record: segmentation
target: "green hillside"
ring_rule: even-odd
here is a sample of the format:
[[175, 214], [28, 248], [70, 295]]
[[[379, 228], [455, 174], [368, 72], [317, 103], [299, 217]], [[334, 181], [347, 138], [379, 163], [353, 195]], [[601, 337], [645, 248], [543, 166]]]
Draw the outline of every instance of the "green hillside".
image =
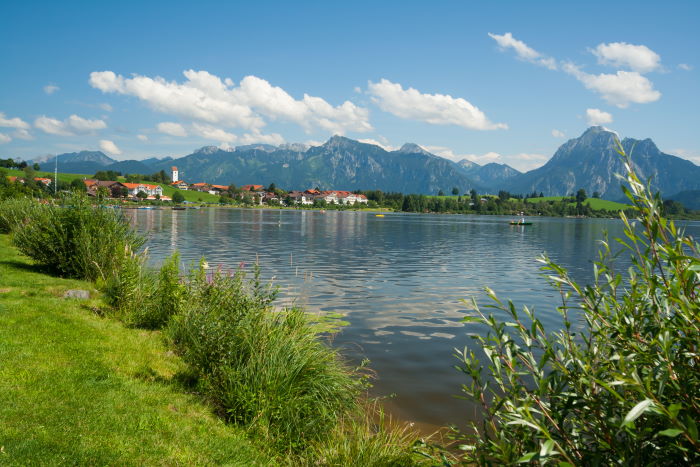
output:
[[[179, 190], [183, 195], [186, 201], [196, 202], [200, 201], [207, 203], [219, 203], [219, 195], [212, 195], [208, 193], [184, 190]], [[72, 180], [79, 179], [92, 178], [93, 174], [78, 174], [58, 173], [58, 177], [59, 181], [70, 183]], [[159, 183], [155, 183], [156, 184], [162, 186], [164, 195], [172, 198], [173, 192], [179, 191], [167, 184]], [[35, 176], [54, 179], [54, 172], [37, 171]], [[8, 169], [7, 171], [8, 175], [13, 176], [24, 177], [25, 173], [21, 170]], [[118, 177], [118, 181], [125, 181], [125, 177]], [[145, 181], [142, 183], [154, 184], [154, 183]]]
[[[625, 204], [616, 202], [597, 198], [587, 198], [583, 204], [589, 206], [594, 210], [606, 210], [615, 211], [628, 209], [632, 206]], [[558, 196], [549, 196], [550, 197], [527, 198], [528, 202], [532, 203], [536, 203], [548, 201], [561, 201], [566, 197]]]

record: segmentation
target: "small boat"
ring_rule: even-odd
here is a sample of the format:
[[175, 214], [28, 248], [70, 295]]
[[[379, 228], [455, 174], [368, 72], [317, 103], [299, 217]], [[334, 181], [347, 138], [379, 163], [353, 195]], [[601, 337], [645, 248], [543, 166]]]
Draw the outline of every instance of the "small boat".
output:
[[186, 208], [182, 206], [176, 206], [171, 208], [173, 209], [171, 210], [186, 210]]
[[510, 220], [510, 225], [531, 225], [534, 223], [530, 222], [512, 221], [511, 222]]
[[375, 217], [385, 217], [385, 215], [383, 214], [375, 214]]

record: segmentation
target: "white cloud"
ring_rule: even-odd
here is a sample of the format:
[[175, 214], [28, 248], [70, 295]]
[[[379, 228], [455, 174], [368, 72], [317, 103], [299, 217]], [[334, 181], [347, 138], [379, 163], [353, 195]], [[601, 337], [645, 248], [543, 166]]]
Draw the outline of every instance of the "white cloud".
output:
[[586, 110], [586, 115], [588, 124], [594, 126], [608, 124], [613, 122], [613, 118], [611, 114], [594, 108], [590, 108]]
[[145, 142], [149, 140], [148, 136], [143, 134], [138, 134], [137, 137], [140, 141], [144, 141]]
[[565, 134], [561, 131], [557, 129], [553, 129], [551, 132], [552, 136], [556, 138], [564, 138], [565, 136]]
[[656, 70], [660, 68], [660, 56], [649, 48], [643, 45], [635, 45], [622, 42], [607, 43], [602, 43], [590, 51], [597, 57], [599, 64], [608, 65], [618, 68], [627, 68], [640, 73], [645, 73]]
[[678, 68], [685, 71], [690, 71], [694, 68], [691, 65], [683, 63], [682, 63], [678, 65]]
[[488, 33], [503, 48], [513, 48], [519, 58], [554, 70], [560, 68], [580, 81], [587, 89], [597, 92], [608, 102], [621, 108], [625, 108], [631, 103], [647, 103], [656, 101], [661, 97], [661, 93], [654, 89], [652, 82], [640, 73], [660, 68], [660, 57], [646, 46], [621, 43], [600, 44], [592, 51], [598, 58], [599, 62], [616, 66], [629, 68], [634, 71], [619, 70], [614, 74], [590, 74], [583, 71], [579, 66], [572, 63], [565, 63], [558, 65], [554, 59], [543, 55], [513, 37], [511, 33], [500, 35]]
[[540, 166], [548, 160], [547, 155], [532, 153], [520, 153], [512, 155], [503, 155], [497, 152], [488, 152], [481, 154], [459, 154], [454, 152], [451, 148], [442, 146], [424, 146], [426, 150], [441, 157], [457, 162], [466, 159], [481, 165], [492, 163], [506, 164], [518, 170], [523, 171], [531, 170]]
[[237, 140], [237, 136], [233, 134], [227, 132], [221, 129], [205, 125], [194, 123], [193, 125], [193, 129], [196, 134], [207, 139], [216, 141], [222, 143], [229, 143], [233, 142]]
[[21, 128], [19, 128], [14, 131], [13, 136], [20, 139], [27, 140], [32, 140], [33, 136], [31, 135], [27, 129]]
[[88, 133], [93, 131], [103, 129], [107, 127], [106, 123], [102, 120], [93, 120], [85, 119], [76, 115], [71, 115], [67, 121], [67, 125], [78, 133]]
[[700, 151], [694, 151], [681, 148], [676, 148], [667, 152], [670, 154], [676, 155], [682, 158], [689, 160], [697, 165], [700, 165]]
[[187, 132], [181, 124], [173, 122], [162, 122], [158, 123], [156, 127], [159, 132], [167, 135], [179, 137], [183, 137], [187, 136]]
[[450, 95], [436, 94], [424, 94], [413, 88], [404, 89], [400, 84], [381, 79], [378, 83], [368, 82], [368, 93], [372, 96], [372, 100], [383, 110], [401, 118], [421, 121], [437, 125], [457, 125], [469, 129], [482, 130], [507, 129], [508, 125], [501, 123], [492, 123], [479, 108], [462, 98], [454, 98]]
[[113, 107], [110, 104], [106, 103], [101, 103], [97, 106], [103, 110], [108, 112], [112, 112], [113, 111]]
[[119, 155], [123, 152], [117, 147], [115, 143], [109, 140], [100, 140], [99, 143], [100, 149], [105, 152], [111, 154], [115, 155]]
[[58, 86], [50, 84], [47, 85], [43, 87], [44, 92], [48, 95], [50, 95], [59, 90], [60, 89]]
[[209, 124], [227, 127], [237, 127], [252, 131], [259, 130], [266, 125], [265, 117], [275, 120], [282, 120], [298, 124], [308, 131], [313, 128], [321, 128], [333, 133], [343, 133], [347, 131], [368, 131], [372, 129], [368, 121], [369, 111], [348, 101], [335, 107], [320, 98], [305, 94], [302, 100], [296, 100], [280, 87], [273, 86], [265, 80], [254, 76], [245, 76], [238, 87], [228, 77], [224, 80], [205, 71], [186, 70], [184, 74], [186, 80], [181, 83], [166, 80], [160, 77], [153, 78], [135, 75], [131, 78], [125, 78], [110, 71], [92, 72], [89, 81], [92, 86], [102, 91], [134, 96], [145, 102], [156, 111], [179, 116]]
[[64, 136], [73, 136], [77, 134], [86, 134], [94, 131], [103, 129], [107, 127], [106, 123], [101, 120], [93, 120], [85, 119], [76, 115], [71, 115], [69, 118], [62, 121], [50, 117], [42, 116], [36, 119], [34, 123], [35, 127], [49, 134]]
[[1, 133], [0, 134], [0, 144], [8, 143], [8, 142], [12, 141], [12, 138], [8, 135]]
[[652, 83], [645, 77], [635, 71], [619, 71], [615, 74], [601, 74], [597, 75], [585, 73], [578, 66], [568, 63], [563, 66], [564, 71], [570, 74], [583, 83], [585, 87], [598, 93], [609, 103], [621, 108], [626, 108], [631, 103], [647, 103], [656, 101], [661, 97], [661, 93], [654, 89]]
[[399, 149], [399, 147], [390, 145], [386, 139], [380, 137], [380, 140], [374, 139], [372, 138], [358, 139], [359, 142], [369, 144], [375, 145], [380, 147], [387, 151], [394, 151]]
[[4, 113], [0, 112], [0, 127], [6, 127], [18, 129], [28, 129], [31, 127], [28, 123], [17, 117], [11, 118], [12, 119], [7, 119]]
[[523, 42], [514, 38], [510, 32], [501, 35], [490, 33], [487, 34], [495, 40], [502, 49], [512, 48], [520, 59], [545, 67], [551, 70], [556, 70], [557, 66], [556, 62], [553, 58], [545, 56], [533, 49]]
[[279, 134], [275, 133], [269, 134], [263, 134], [254, 130], [252, 133], [248, 133], [243, 135], [239, 138], [239, 143], [243, 145], [249, 144], [260, 143], [268, 144], [277, 146], [283, 144], [285, 141], [283, 137]]

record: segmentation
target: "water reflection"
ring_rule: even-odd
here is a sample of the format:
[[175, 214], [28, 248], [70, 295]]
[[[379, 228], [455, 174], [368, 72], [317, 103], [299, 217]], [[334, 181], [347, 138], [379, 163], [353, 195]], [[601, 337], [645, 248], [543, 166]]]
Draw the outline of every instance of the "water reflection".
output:
[[[503, 298], [511, 298], [517, 306], [534, 305], [545, 327], [556, 330], [559, 320], [555, 309], [561, 299], [541, 278], [536, 258], [545, 251], [577, 280], [585, 283], [591, 279], [591, 261], [596, 258], [599, 240], [607, 229], [612, 238], [623, 233], [619, 220], [542, 218], [530, 226], [509, 226], [507, 217], [485, 216], [389, 214], [377, 219], [372, 213], [219, 209], [205, 209], [184, 211], [150, 210], [126, 212], [136, 225], [150, 236], [148, 244], [152, 261], [157, 262], [177, 248], [186, 264], [205, 256], [211, 266], [237, 267], [241, 263], [260, 263], [264, 277], [280, 285], [280, 305], [301, 304], [310, 312], [341, 312], [350, 323], [334, 340], [354, 362], [367, 357], [378, 374], [375, 389], [379, 395], [397, 394], [390, 404], [397, 415], [423, 423], [438, 425], [458, 423], [472, 416], [465, 402], [454, 398], [464, 378], [454, 368], [453, 349], [472, 344], [466, 333], [473, 331], [460, 323], [468, 308], [460, 300], [475, 297], [481, 304], [488, 303], [482, 291], [487, 285]], [[689, 232], [700, 233], [700, 223], [689, 223]]]

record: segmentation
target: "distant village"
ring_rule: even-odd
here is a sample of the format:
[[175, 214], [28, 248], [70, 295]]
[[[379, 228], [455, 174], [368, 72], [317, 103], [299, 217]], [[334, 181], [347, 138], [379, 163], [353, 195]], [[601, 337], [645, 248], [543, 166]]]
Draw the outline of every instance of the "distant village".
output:
[[[367, 204], [368, 200], [365, 195], [341, 190], [324, 190], [310, 189], [303, 191], [292, 191], [285, 194], [279, 190], [272, 191], [268, 190], [262, 185], [244, 185], [239, 187], [234, 194], [229, 186], [206, 183], [207, 182], [189, 183], [180, 179], [177, 167], [172, 166], [170, 187], [184, 191], [194, 191], [218, 195], [238, 196], [241, 200], [249, 196], [255, 204], [285, 204], [285, 200], [298, 205], [311, 205], [320, 200], [327, 204], [344, 205]], [[89, 196], [101, 196], [109, 198], [129, 198], [135, 200], [149, 200], [172, 201], [171, 197], [164, 194], [162, 186], [157, 184], [141, 183], [133, 183], [110, 180], [82, 179]], [[48, 186], [54, 181], [50, 178], [35, 177], [34, 180]], [[23, 179], [16, 177], [9, 177], [10, 181], [24, 183]]]

